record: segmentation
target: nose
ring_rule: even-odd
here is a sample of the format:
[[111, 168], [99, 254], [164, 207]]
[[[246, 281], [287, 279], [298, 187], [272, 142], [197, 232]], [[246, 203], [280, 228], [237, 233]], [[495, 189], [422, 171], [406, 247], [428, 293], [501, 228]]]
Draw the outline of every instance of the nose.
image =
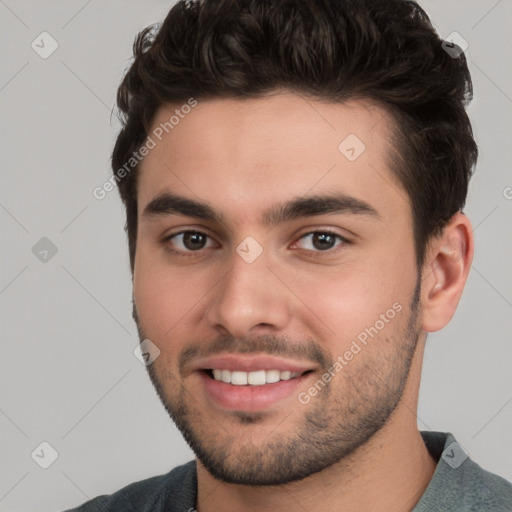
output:
[[265, 250], [260, 257], [251, 263], [247, 262], [235, 252], [229, 260], [229, 269], [211, 295], [210, 301], [206, 313], [206, 319], [210, 326], [223, 335], [230, 334], [240, 339], [250, 335], [265, 334], [273, 334], [283, 330], [289, 325], [292, 302], [290, 292], [276, 276], [274, 271], [269, 268]]

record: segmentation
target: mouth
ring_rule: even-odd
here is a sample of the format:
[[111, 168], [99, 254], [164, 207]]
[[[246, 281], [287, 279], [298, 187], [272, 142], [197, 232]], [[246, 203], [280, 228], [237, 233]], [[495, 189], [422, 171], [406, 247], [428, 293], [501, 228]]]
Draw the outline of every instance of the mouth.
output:
[[205, 404], [225, 410], [251, 412], [269, 410], [278, 404], [282, 406], [284, 400], [289, 400], [298, 394], [298, 389], [314, 372], [316, 368], [309, 362], [300, 362], [265, 355], [228, 354], [198, 361], [193, 368], [193, 373], [199, 376]]
[[277, 369], [264, 370], [264, 369], [247, 372], [245, 371], [221, 369], [207, 369], [203, 372], [214, 380], [229, 384], [236, 386], [260, 386], [295, 379], [311, 372], [313, 370], [308, 370], [304, 372], [294, 372], [287, 370], [282, 371]]

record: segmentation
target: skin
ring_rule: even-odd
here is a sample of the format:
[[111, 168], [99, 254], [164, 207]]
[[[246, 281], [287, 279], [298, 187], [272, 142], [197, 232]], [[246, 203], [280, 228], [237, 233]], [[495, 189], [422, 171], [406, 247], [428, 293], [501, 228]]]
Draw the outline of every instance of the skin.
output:
[[[198, 461], [198, 511], [287, 510], [301, 506], [307, 510], [412, 510], [430, 481], [436, 465], [428, 453], [417, 429], [417, 402], [426, 333], [441, 329], [454, 315], [471, 264], [473, 249], [470, 222], [458, 212], [439, 236], [430, 241], [422, 270], [416, 268], [410, 199], [387, 166], [393, 123], [382, 107], [361, 100], [332, 105], [282, 90], [271, 96], [251, 100], [215, 99], [202, 101], [143, 159], [138, 184], [139, 225], [134, 273], [134, 302], [141, 338], [149, 338], [162, 352], [148, 369], [161, 398], [189, 442], [200, 444], [203, 451]], [[279, 351], [277, 355], [309, 363], [312, 370], [294, 394], [257, 413], [224, 409], [209, 399], [191, 359], [180, 367], [185, 351], [193, 349], [209, 355], [219, 340], [225, 343], [225, 353]], [[376, 215], [347, 212], [310, 215], [269, 226], [262, 221], [264, 211], [293, 199], [337, 192], [361, 200], [375, 210]], [[319, 361], [330, 364], [346, 352], [357, 335], [376, 322], [395, 303], [403, 308], [308, 404], [299, 403], [298, 392], [307, 392], [326, 370]], [[221, 222], [177, 214], [143, 215], [147, 205], [164, 192], [206, 203], [223, 217]], [[350, 134], [355, 134], [367, 147], [355, 161], [349, 161], [337, 147]], [[188, 252], [181, 236], [170, 237], [188, 229], [210, 236], [204, 249]], [[278, 485], [246, 485], [250, 481], [291, 467], [298, 460], [299, 469]], [[264, 250], [254, 262], [246, 263], [235, 250], [250, 235]], [[345, 238], [328, 250], [319, 250], [308, 234], [328, 230]], [[153, 122], [154, 127], [170, 118], [176, 105], [160, 108]], [[310, 457], [318, 464], [309, 475], [296, 476]], [[322, 440], [328, 448], [317, 451], [312, 440]], [[317, 360], [312, 349], [325, 356]], [[314, 429], [315, 418], [323, 427]], [[416, 290], [418, 305], [412, 305]]]

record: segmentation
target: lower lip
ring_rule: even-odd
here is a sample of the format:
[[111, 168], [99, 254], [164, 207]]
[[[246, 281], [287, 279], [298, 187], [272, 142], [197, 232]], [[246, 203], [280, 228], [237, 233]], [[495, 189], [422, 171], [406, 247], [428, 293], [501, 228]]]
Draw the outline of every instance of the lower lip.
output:
[[221, 407], [225, 409], [252, 412], [261, 411], [268, 408], [272, 405], [279, 401], [289, 397], [296, 393], [298, 387], [310, 374], [303, 375], [299, 377], [283, 381], [258, 386], [250, 385], [234, 385], [215, 380], [204, 372], [199, 372], [199, 374], [208, 395]]

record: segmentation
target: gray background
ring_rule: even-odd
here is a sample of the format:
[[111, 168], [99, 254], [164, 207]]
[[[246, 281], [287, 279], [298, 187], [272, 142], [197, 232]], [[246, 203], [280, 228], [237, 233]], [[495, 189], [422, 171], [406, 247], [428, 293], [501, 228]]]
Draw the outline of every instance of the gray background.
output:
[[[56, 1], [0, 0], [2, 63], [0, 81], [1, 129], [1, 159], [0, 220], [2, 230], [0, 296], [2, 316], [0, 412], [1, 448], [0, 511], [46, 511], [63, 509], [102, 493], [109, 493], [131, 482], [165, 472], [193, 456], [158, 401], [142, 364], [132, 355], [138, 339], [131, 317], [131, 286], [122, 206], [115, 190], [100, 202], [91, 193], [110, 176], [109, 158], [118, 123], [111, 114], [116, 88], [128, 63], [135, 34], [148, 24], [162, 20], [172, 3], [165, 1], [90, 0]], [[512, 206], [511, 143], [512, 84], [511, 75], [512, 37], [512, 3], [507, 0], [465, 1], [426, 0], [422, 3], [443, 37], [457, 30], [469, 43], [467, 54], [474, 81], [476, 98], [469, 110], [481, 154], [466, 210], [475, 227], [476, 255], [468, 285], [454, 320], [441, 332], [428, 336], [418, 418], [420, 429], [452, 431], [471, 456], [486, 468], [512, 480], [512, 288], [510, 266], [512, 251], [511, 222]], [[30, 46], [42, 31], [48, 31], [60, 46], [48, 59], [42, 59]], [[45, 471], [30, 456], [43, 440], [51, 444], [58, 453], [56, 461]], [[59, 251], [42, 263], [31, 249], [43, 237], [48, 237]], [[50, 453], [39, 451], [39, 463]]]

